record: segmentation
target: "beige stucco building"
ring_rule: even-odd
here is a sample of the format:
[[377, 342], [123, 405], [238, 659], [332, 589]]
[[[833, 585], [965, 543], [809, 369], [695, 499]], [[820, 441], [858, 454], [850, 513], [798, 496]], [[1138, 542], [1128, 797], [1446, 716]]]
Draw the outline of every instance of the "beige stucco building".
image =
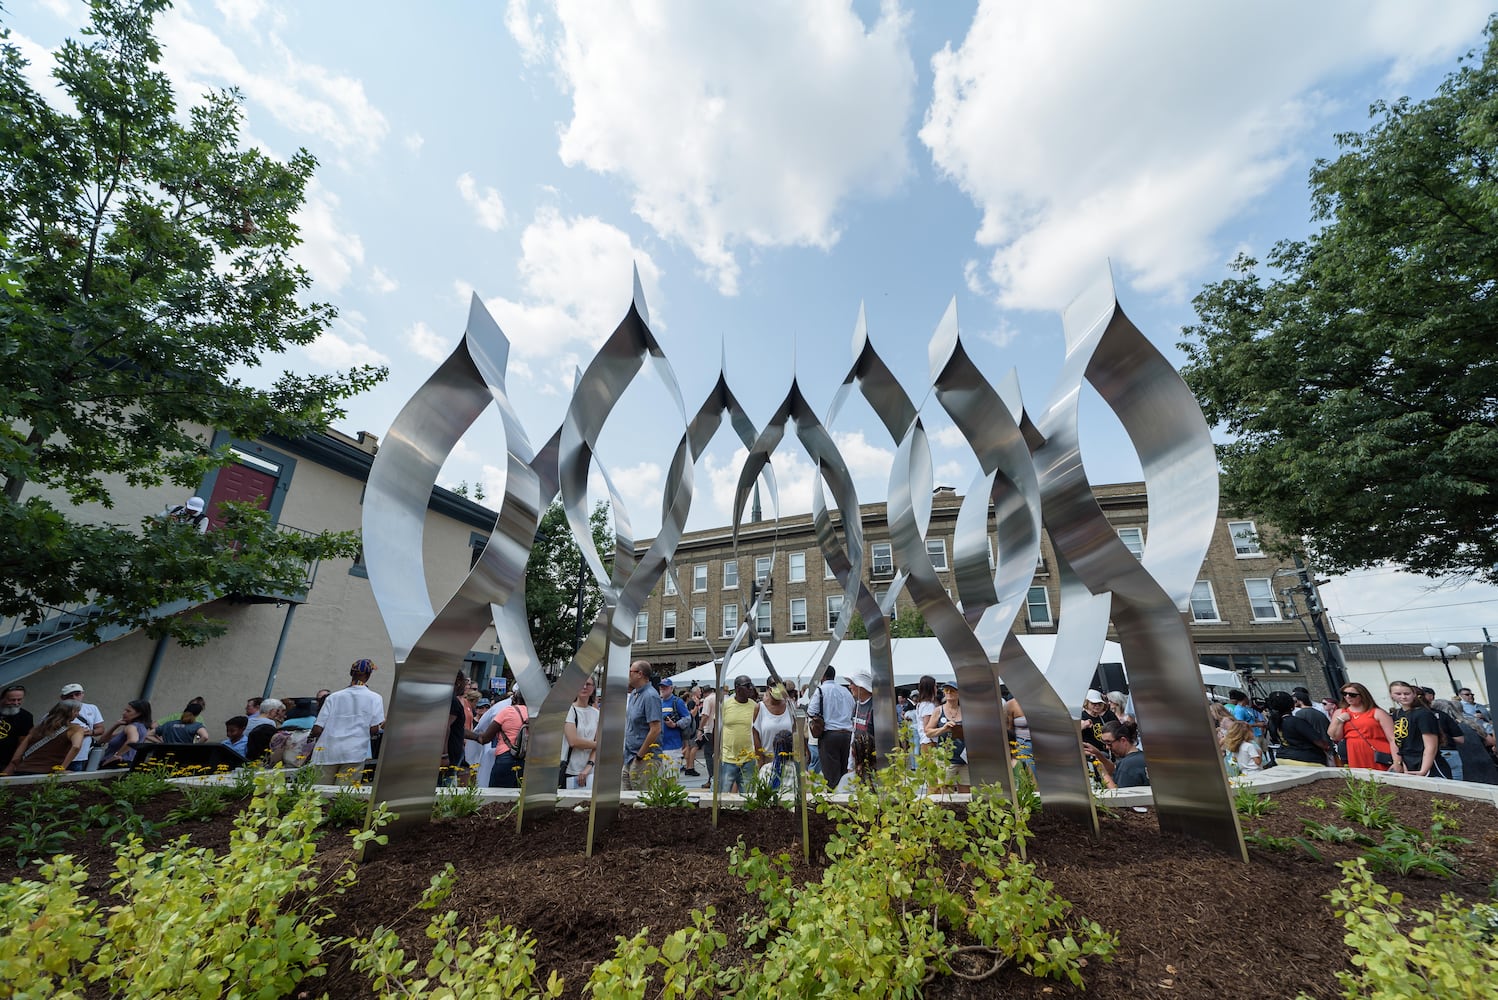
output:
[[[218, 739], [224, 719], [241, 713], [246, 697], [264, 694], [302, 696], [348, 684], [348, 664], [364, 656], [380, 664], [371, 685], [388, 699], [393, 678], [392, 648], [360, 560], [328, 560], [310, 568], [311, 585], [304, 594], [216, 600], [200, 607], [205, 614], [228, 622], [228, 633], [199, 648], [184, 648], [169, 640], [158, 643], [139, 631], [115, 636], [91, 648], [68, 636], [65, 618], [28, 629], [9, 624], [0, 630], [0, 682], [25, 684], [28, 708], [43, 709], [67, 683], [82, 683], [86, 697], [112, 722], [130, 699], [147, 698], [158, 716], [177, 713], [193, 695], [207, 698], [206, 723]], [[229, 444], [237, 461], [211, 474], [199, 488], [211, 511], [220, 499], [261, 499], [281, 529], [313, 532], [361, 529], [364, 487], [378, 443], [373, 435], [329, 432], [295, 440], [272, 437], [245, 442], [204, 432], [214, 445]], [[428, 590], [439, 608], [461, 583], [496, 519], [493, 511], [440, 487], [432, 492], [423, 535]], [[115, 507], [74, 507], [75, 514], [85, 520], [131, 523], [186, 499], [178, 490], [135, 488], [123, 483], [111, 484]], [[485, 679], [495, 659], [492, 630], [477, 642], [469, 667], [474, 676]]]

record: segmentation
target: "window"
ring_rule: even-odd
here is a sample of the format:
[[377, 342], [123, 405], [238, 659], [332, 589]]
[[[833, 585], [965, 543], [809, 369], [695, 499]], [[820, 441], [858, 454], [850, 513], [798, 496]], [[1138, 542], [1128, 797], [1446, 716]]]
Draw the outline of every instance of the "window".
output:
[[1194, 586], [1190, 600], [1193, 621], [1197, 623], [1217, 623], [1221, 621], [1211, 583], [1206, 580], [1198, 580]]
[[691, 609], [692, 627], [692, 638], [697, 639], [706, 637], [706, 607], [695, 607]]
[[771, 566], [771, 557], [767, 556], [763, 556], [755, 558], [755, 578], [757, 583], [762, 584], [769, 578]]
[[1047, 589], [1043, 586], [1035, 586], [1028, 589], [1027, 606], [1029, 623], [1033, 626], [1050, 626], [1054, 624]]
[[[873, 596], [882, 610], [889, 595], [888, 589], [873, 591]], [[891, 601], [886, 614], [892, 625], [897, 617], [897, 612], [896, 608], [898, 601]]]
[[723, 565], [723, 589], [737, 589], [738, 585], [738, 569], [736, 560], [726, 560]]
[[794, 552], [789, 554], [788, 561], [788, 578], [790, 583], [801, 583], [806, 581], [806, 554], [802, 552]]
[[722, 606], [722, 630], [721, 634], [723, 638], [732, 638], [738, 627], [738, 607], [735, 603]]
[[693, 589], [694, 593], [703, 593], [707, 591], [708, 587], [708, 565], [694, 565], [693, 574]]
[[678, 592], [672, 568], [668, 566], [664, 575], [664, 592], [665, 596], [676, 596]]
[[877, 576], [888, 576], [893, 574], [892, 544], [887, 542], [876, 542], [871, 547], [871, 572]]
[[826, 597], [827, 631], [834, 631], [837, 627], [843, 608], [844, 599], [843, 595], [833, 595]]
[[1253, 620], [1258, 621], [1276, 621], [1281, 619], [1269, 578], [1249, 578], [1244, 581], [1252, 612]]
[[662, 641], [676, 641], [676, 626], [677, 612], [674, 610], [664, 610], [662, 618]]
[[1228, 530], [1234, 546], [1235, 554], [1238, 558], [1256, 558], [1264, 555], [1259, 543], [1255, 523], [1251, 521], [1228, 521]]
[[1299, 669], [1297, 657], [1293, 655], [1265, 654], [1265, 672], [1274, 673], [1298, 673]]
[[834, 579], [834, 574], [828, 562], [824, 559], [824, 579], [829, 580]]
[[648, 641], [649, 612], [639, 612], [636, 617], [634, 636], [634, 641], [639, 642], [644, 642]]
[[806, 598], [795, 598], [790, 601], [790, 630], [792, 634], [804, 634], [808, 632], [808, 603]]
[[772, 609], [771, 601], [762, 601], [759, 605], [756, 617], [756, 632], [762, 637], [767, 637], [771, 635]]
[[948, 570], [947, 551], [945, 539], [927, 540], [926, 547], [933, 566], [936, 570], [943, 571]]
[[1142, 559], [1144, 551], [1144, 542], [1143, 529], [1138, 527], [1126, 527], [1117, 529], [1118, 535], [1130, 552], [1137, 559]]

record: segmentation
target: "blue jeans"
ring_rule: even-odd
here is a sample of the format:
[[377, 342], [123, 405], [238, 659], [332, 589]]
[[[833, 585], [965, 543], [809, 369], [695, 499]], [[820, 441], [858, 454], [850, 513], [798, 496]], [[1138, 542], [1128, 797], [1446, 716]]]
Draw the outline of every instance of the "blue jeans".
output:
[[734, 789], [735, 784], [739, 792], [743, 792], [748, 786], [757, 770], [757, 758], [740, 763], [723, 762], [720, 769], [720, 791], [727, 793]]
[[497, 753], [490, 775], [489, 788], [519, 788], [522, 774], [522, 765], [517, 764], [511, 753], [507, 752]]

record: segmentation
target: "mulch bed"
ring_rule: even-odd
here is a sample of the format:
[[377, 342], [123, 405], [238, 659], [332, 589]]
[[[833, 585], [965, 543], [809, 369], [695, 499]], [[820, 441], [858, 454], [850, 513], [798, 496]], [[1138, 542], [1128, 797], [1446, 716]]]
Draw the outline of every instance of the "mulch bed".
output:
[[[489, 806], [477, 816], [435, 823], [418, 838], [386, 849], [362, 867], [356, 887], [327, 901], [336, 915], [324, 933], [358, 935], [397, 921], [410, 958], [424, 955], [426, 912], [411, 909], [436, 873], [451, 861], [461, 874], [458, 887], [444, 905], [459, 912], [461, 925], [478, 926], [493, 915], [533, 933], [542, 977], [553, 968], [566, 978], [569, 996], [580, 996], [590, 968], [613, 953], [616, 938], [650, 926], [652, 942], [689, 923], [691, 910], [712, 905], [730, 941], [719, 962], [736, 963], [751, 956], [732, 931], [737, 915], [755, 915], [760, 905], [727, 869], [726, 852], [738, 839], [797, 858], [796, 878], [815, 879], [822, 873], [821, 846], [833, 830], [826, 818], [812, 816], [813, 860], [800, 863], [799, 825], [789, 811], [723, 812], [715, 830], [706, 809], [623, 809], [592, 859], [583, 856], [588, 817], [584, 810], [530, 820], [520, 836], [507, 807]], [[1084, 972], [1087, 990], [1006, 970], [983, 982], [941, 978], [926, 990], [931, 998], [1201, 998], [1215, 1000], [1336, 996], [1335, 971], [1349, 967], [1340, 924], [1324, 897], [1340, 881], [1335, 862], [1359, 855], [1358, 845], [1316, 843], [1321, 861], [1303, 852], [1250, 849], [1251, 864], [1243, 865], [1192, 841], [1160, 834], [1154, 815], [1124, 808], [1103, 816], [1100, 843], [1042, 813], [1034, 819], [1030, 856], [1080, 917], [1094, 919], [1119, 935], [1119, 949], [1112, 963], [1091, 962]], [[1455, 878], [1377, 876], [1417, 906], [1432, 906], [1443, 892], [1486, 901], [1498, 869], [1498, 811], [1483, 803], [1448, 799], [1469, 843], [1453, 848], [1461, 862]], [[1277, 810], [1261, 817], [1241, 817], [1244, 829], [1286, 838], [1303, 834], [1303, 820], [1351, 825], [1314, 800], [1330, 801], [1342, 789], [1338, 782], [1321, 782], [1274, 794]], [[350, 969], [346, 949], [330, 949], [326, 976], [309, 983], [308, 997], [327, 993], [334, 999], [372, 997], [365, 979]], [[111, 845], [85, 838], [67, 848], [90, 870], [88, 888], [105, 896], [114, 856]], [[1430, 828], [1432, 796], [1393, 787], [1395, 815], [1410, 827]], [[169, 832], [218, 849], [227, 845], [231, 816], [173, 827]], [[320, 852], [328, 863], [348, 856], [347, 837], [330, 832]], [[152, 819], [163, 819], [179, 797], [172, 792], [140, 808]]]

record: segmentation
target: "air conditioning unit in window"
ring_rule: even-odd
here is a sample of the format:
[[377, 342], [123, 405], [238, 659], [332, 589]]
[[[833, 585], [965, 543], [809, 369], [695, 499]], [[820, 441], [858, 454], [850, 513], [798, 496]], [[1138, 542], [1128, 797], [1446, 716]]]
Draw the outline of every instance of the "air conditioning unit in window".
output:
[[889, 579], [893, 577], [894, 573], [894, 568], [892, 562], [875, 561], [871, 567], [871, 576], [875, 579]]

